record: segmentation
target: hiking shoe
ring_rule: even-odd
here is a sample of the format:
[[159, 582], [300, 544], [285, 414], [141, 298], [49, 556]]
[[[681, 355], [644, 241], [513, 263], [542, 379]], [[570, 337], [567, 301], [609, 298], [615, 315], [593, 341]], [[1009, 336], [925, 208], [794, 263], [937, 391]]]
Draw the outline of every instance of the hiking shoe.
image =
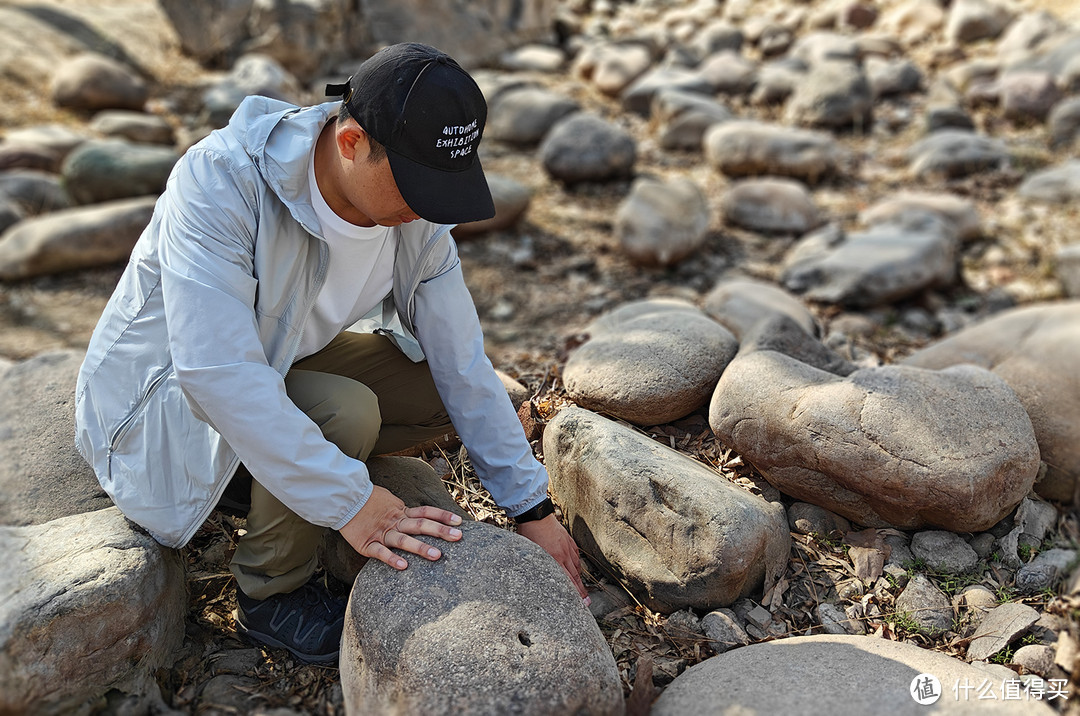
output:
[[275, 595], [262, 600], [253, 599], [237, 589], [237, 609], [234, 614], [238, 630], [252, 639], [274, 647], [286, 648], [303, 662], [334, 665], [338, 659], [345, 612], [345, 602], [330, 595], [322, 586], [309, 582], [293, 592]]

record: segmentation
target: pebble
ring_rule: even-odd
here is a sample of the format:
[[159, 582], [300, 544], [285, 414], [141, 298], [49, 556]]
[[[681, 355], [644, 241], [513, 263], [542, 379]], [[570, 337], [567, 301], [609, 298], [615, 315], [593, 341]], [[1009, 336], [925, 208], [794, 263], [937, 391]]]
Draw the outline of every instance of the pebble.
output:
[[636, 158], [636, 143], [628, 132], [614, 124], [595, 115], [582, 112], [573, 114], [556, 123], [538, 148], [539, 157], [546, 171], [554, 178], [569, 184], [591, 181], [607, 181], [624, 178], [631, 174]]
[[787, 179], [751, 179], [737, 182], [726, 192], [721, 200], [721, 211], [728, 222], [737, 226], [762, 233], [772, 234], [801, 235], [817, 227], [820, 222], [818, 210], [806, 185], [798, 181]]
[[660, 180], [640, 176], [633, 184], [629, 194], [620, 204], [615, 215], [614, 230], [624, 253], [636, 264], [650, 266], [668, 266], [678, 263], [698, 250], [705, 241], [710, 221], [710, 211], [703, 192], [690, 178], [678, 177], [668, 180]]
[[896, 610], [905, 613], [923, 630], [931, 634], [935, 634], [951, 630], [953, 622], [953, 612], [948, 599], [931, 581], [921, 574], [915, 574], [896, 600]]
[[977, 566], [979, 558], [976, 552], [958, 535], [952, 532], [935, 530], [918, 532], [912, 536], [911, 551], [916, 558], [924, 560], [930, 568], [937, 572], [948, 574], [961, 574], [971, 571]]
[[713, 649], [719, 653], [723, 653], [730, 649], [750, 644], [750, 638], [740, 624], [738, 619], [734, 612], [728, 609], [721, 609], [707, 613], [701, 620], [701, 626]]

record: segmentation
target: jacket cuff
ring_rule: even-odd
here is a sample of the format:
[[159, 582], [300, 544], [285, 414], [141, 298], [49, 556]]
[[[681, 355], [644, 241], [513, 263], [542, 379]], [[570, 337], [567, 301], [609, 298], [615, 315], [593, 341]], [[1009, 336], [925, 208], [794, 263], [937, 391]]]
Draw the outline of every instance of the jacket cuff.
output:
[[546, 484], [544, 490], [532, 496], [525, 501], [512, 506], [504, 508], [504, 512], [508, 518], [513, 518], [535, 507], [549, 497]]
[[369, 483], [364, 493], [363, 497], [348, 510], [346, 512], [343, 518], [330, 527], [336, 531], [342, 529], [364, 506], [370, 497], [373, 491], [374, 485]]

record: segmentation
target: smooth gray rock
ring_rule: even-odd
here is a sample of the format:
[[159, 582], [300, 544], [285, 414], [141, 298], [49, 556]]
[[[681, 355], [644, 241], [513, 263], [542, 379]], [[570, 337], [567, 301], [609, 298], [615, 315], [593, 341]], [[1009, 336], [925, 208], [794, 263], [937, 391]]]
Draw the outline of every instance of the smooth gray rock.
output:
[[248, 95], [259, 95], [299, 104], [303, 95], [298, 80], [282, 64], [272, 57], [259, 53], [247, 53], [236, 60], [229, 73], [204, 91], [202, 96], [203, 108], [200, 119], [214, 128], [224, 127], [242, 102]]
[[1010, 156], [1001, 141], [971, 132], [954, 129], [941, 129], [918, 141], [908, 150], [909, 170], [913, 177], [921, 179], [931, 175], [941, 175], [947, 178], [957, 178], [976, 173], [1000, 169], [1008, 164]]
[[801, 235], [817, 227], [820, 222], [818, 210], [809, 191], [803, 183], [789, 179], [749, 179], [732, 184], [721, 200], [721, 210], [726, 220], [734, 225], [761, 233], [774, 234]]
[[1035, 594], [1053, 587], [1059, 579], [1065, 575], [1070, 567], [1077, 562], [1077, 551], [1069, 549], [1059, 549], [1055, 548], [1040, 553], [1030, 562], [1022, 566], [1015, 575], [1016, 588], [1023, 594]]
[[661, 124], [660, 145], [666, 149], [679, 149], [701, 151], [704, 134], [713, 125], [732, 120], [734, 116], [728, 108], [716, 100], [696, 92], [670, 88], [663, 88], [654, 95], [652, 106], [652, 117]]
[[59, 154], [54, 150], [39, 146], [18, 144], [8, 141], [0, 142], [0, 171], [19, 170], [32, 170], [52, 173], [58, 171], [61, 161]]
[[74, 401], [76, 380], [83, 355], [75, 350], [44, 354], [14, 364], [0, 376], [0, 451], [5, 457], [0, 463], [0, 525], [21, 526], [43, 524], [51, 520], [110, 507], [112, 503], [99, 484], [92, 470], [74, 446]]
[[797, 360], [816, 369], [838, 376], [848, 376], [857, 369], [855, 365], [833, 351], [812, 335], [808, 333], [792, 318], [783, 314], [775, 314], [757, 323], [741, 337], [739, 349], [740, 355], [758, 351], [775, 352]]
[[81, 205], [162, 193], [169, 175], [179, 156], [175, 149], [153, 145], [138, 144], [115, 139], [87, 141], [69, 155], [62, 166], [64, 184], [73, 200]]
[[648, 115], [654, 97], [660, 90], [670, 88], [707, 95], [712, 89], [707, 79], [696, 72], [674, 68], [657, 68], [646, 73], [635, 80], [619, 94], [623, 109], [644, 116]]
[[532, 145], [538, 143], [558, 120], [580, 109], [578, 102], [562, 94], [539, 87], [522, 87], [501, 93], [490, 107], [488, 120], [485, 130], [485, 138], [517, 144]]
[[859, 61], [860, 53], [858, 43], [855, 37], [834, 32], [819, 31], [809, 33], [801, 37], [792, 47], [789, 53], [791, 57], [804, 63], [809, 67], [832, 62], [842, 62], [853, 63]]
[[573, 70], [574, 74], [592, 82], [602, 93], [612, 96], [618, 95], [636, 79], [647, 71], [652, 65], [652, 51], [643, 43], [630, 41], [623, 43], [599, 43], [589, 46], [579, 54], [575, 61]]
[[248, 35], [247, 19], [253, 5], [253, 0], [160, 0], [160, 4], [177, 35], [184, 51], [201, 62], [208, 63], [232, 52]]
[[808, 534], [831, 535], [835, 532], [846, 533], [851, 530], [851, 524], [844, 518], [819, 506], [801, 502], [795, 502], [788, 509], [788, 520], [789, 526], [792, 530], [801, 534]]
[[1007, 27], [996, 46], [997, 57], [1003, 64], [1010, 65], [1029, 58], [1042, 42], [1067, 29], [1067, 25], [1056, 16], [1045, 10], [1025, 12]]
[[0, 547], [12, 567], [0, 584], [0, 711], [7, 713], [66, 713], [89, 712], [89, 704], [113, 689], [123, 693], [142, 694], [156, 690], [155, 671], [170, 668], [183, 642], [188, 605], [183, 568], [177, 552], [160, 546], [143, 532], [134, 528], [115, 507], [23, 527], [0, 527]]
[[1068, 503], [1073, 501], [1080, 474], [1080, 381], [1075, 370], [1075, 357], [1080, 349], [1080, 301], [1070, 301], [1056, 304], [1023, 307], [1001, 312], [980, 323], [962, 330], [904, 359], [905, 364], [930, 368], [941, 368], [962, 363], [972, 363], [990, 370], [1005, 380], [1018, 397], [1031, 421], [1047, 471], [1034, 488], [1044, 498]]
[[499, 57], [499, 67], [512, 72], [532, 72], [555, 73], [562, 69], [567, 60], [566, 54], [561, 48], [540, 44], [530, 44], [508, 50]]
[[916, 214], [906, 218], [903, 224], [891, 223], [874, 226], [865, 231], [853, 233], [827, 249], [798, 261], [787, 261], [781, 279], [784, 287], [808, 300], [857, 307], [867, 307], [892, 303], [932, 288], [951, 285], [955, 279], [957, 242], [951, 225], [932, 215]]
[[606, 181], [625, 178], [631, 174], [636, 158], [636, 144], [630, 134], [620, 127], [595, 115], [586, 113], [575, 113], [561, 120], [553, 126], [539, 147], [538, 155], [546, 171], [554, 178], [568, 184], [590, 181]]
[[685, 300], [676, 298], [652, 298], [627, 302], [608, 312], [601, 314], [587, 326], [584, 332], [591, 337], [598, 337], [605, 334], [621, 334], [626, 328], [629, 323], [641, 317], [664, 312], [681, 312], [699, 316], [701, 311], [693, 304]]
[[7, 197], [0, 194], [0, 234], [25, 217], [21, 206]]
[[704, 194], [695, 182], [688, 178], [655, 179], [650, 177], [640, 177], [634, 181], [629, 194], [619, 205], [615, 215], [614, 230], [622, 250], [635, 264], [651, 266], [667, 266], [676, 264], [692, 254], [705, 243], [710, 220], [710, 212]]
[[58, 175], [40, 171], [19, 169], [0, 173], [0, 196], [14, 202], [25, 215], [34, 216], [71, 207], [71, 200]]
[[924, 560], [935, 572], [950, 574], [961, 574], [971, 571], [978, 565], [979, 557], [973, 548], [958, 535], [952, 532], [940, 531], [923, 531], [913, 534], [910, 548], [915, 557]]
[[93, 130], [107, 136], [126, 140], [137, 143], [161, 144], [170, 145], [174, 143], [174, 134], [172, 126], [160, 116], [126, 110], [105, 110], [95, 115], [89, 126]]
[[919, 91], [923, 81], [923, 76], [917, 65], [910, 60], [905, 59], [897, 60], [887, 60], [875, 57], [871, 57], [866, 60], [866, 75], [872, 97], [876, 99], [908, 94]]
[[734, 51], [724, 50], [708, 57], [697, 67], [697, 73], [708, 85], [711, 94], [732, 95], [744, 95], [752, 90], [756, 81], [757, 68], [755, 64]]
[[1004, 6], [990, 0], [955, 0], [950, 7], [945, 33], [947, 39], [955, 43], [969, 43], [979, 40], [996, 38], [1005, 30], [1011, 19], [1011, 12]]
[[1074, 144], [1080, 133], [1080, 97], [1064, 100], [1056, 105], [1050, 113], [1047, 120], [1049, 127], [1052, 148], [1067, 147]]
[[565, 408], [548, 424], [544, 434], [544, 452], [553, 487], [576, 540], [586, 554], [613, 570], [639, 599], [653, 609], [666, 613], [685, 608], [714, 609], [769, 588], [786, 566], [791, 541], [781, 504], [768, 502], [723, 479], [707, 467], [643, 435], [580, 408]]
[[790, 60], [778, 60], [763, 64], [757, 70], [755, 88], [751, 93], [750, 100], [753, 105], [779, 105], [786, 101], [794, 92], [796, 87], [804, 80], [808, 67], [803, 63]]
[[453, 236], [458, 237], [466, 237], [489, 232], [509, 229], [517, 224], [525, 214], [531, 202], [532, 192], [528, 187], [508, 177], [490, 172], [486, 172], [486, 177], [495, 208], [495, 216], [488, 219], [460, 224], [453, 229]]
[[1051, 110], [1061, 98], [1061, 93], [1052, 74], [1040, 71], [1015, 71], [1004, 74], [998, 81], [1001, 111], [1005, 117], [1019, 124], [1029, 124], [1040, 123], [1046, 120]]
[[142, 197], [58, 211], [40, 217], [25, 219], [0, 236], [0, 279], [12, 280], [76, 269], [105, 265], [126, 259], [139, 236], [150, 221], [156, 201], [156, 197]]
[[969, 543], [970, 547], [974, 550], [979, 559], [984, 560], [988, 559], [993, 551], [993, 545], [996, 538], [989, 532], [974, 535]]
[[1024, 667], [1026, 673], [1033, 673], [1043, 677], [1050, 676], [1054, 663], [1055, 652], [1053, 647], [1036, 644], [1030, 644], [1021, 647], [1016, 650], [1010, 663], [1016, 665]]
[[49, 94], [58, 106], [79, 110], [122, 109], [141, 110], [149, 94], [146, 83], [129, 67], [109, 57], [95, 53], [83, 53], [63, 62], [52, 75]]
[[1053, 260], [1055, 277], [1061, 282], [1065, 295], [1070, 298], [1080, 298], [1080, 243], [1064, 246], [1054, 254]]
[[[354, 57], [367, 57], [378, 45], [378, 41], [368, 44], [376, 27], [371, 18], [365, 16], [367, 7], [357, 13], [357, 7], [372, 3], [344, 2], [340, 0], [254, 0], [247, 22], [250, 37], [240, 46], [245, 52], [263, 54], [273, 58], [292, 74], [304, 81], [310, 81], [344, 64], [356, 65]], [[441, 5], [428, 5], [424, 19], [439, 12]], [[393, 41], [402, 41], [406, 38], [421, 42], [421, 37], [405, 34]], [[441, 49], [454, 56], [454, 48], [440, 45]], [[402, 0], [394, 5], [408, 5], [407, 0]]]
[[839, 149], [834, 137], [824, 132], [796, 129], [754, 121], [732, 121], [712, 127], [705, 134], [703, 144], [707, 160], [716, 169], [727, 176], [736, 177], [770, 175], [800, 179], [812, 185], [835, 171], [839, 158]]
[[871, 127], [873, 99], [870, 85], [860, 66], [848, 61], [824, 61], [812, 65], [804, 80], [798, 84], [786, 107], [785, 118], [791, 124], [834, 129], [853, 126], [856, 130], [865, 131]]
[[10, 143], [14, 145], [39, 147], [48, 150], [57, 154], [61, 160], [75, 148], [91, 137], [85, 132], [65, 125], [57, 124], [47, 124], [43, 125], [34, 125], [6, 132], [5, 143]]
[[769, 482], [789, 496], [830, 509], [860, 525], [911, 528], [932, 525], [955, 531], [982, 531], [1008, 514], [1030, 490], [1038, 471], [1038, 449], [1025, 411], [1007, 385], [992, 373], [972, 366], [958, 366], [941, 371], [910, 370], [906, 365], [859, 369], [843, 379], [771, 350], [738, 355], [720, 377], [710, 407], [709, 424], [721, 441], [753, 465]]
[[1027, 177], [1018, 189], [1019, 195], [1029, 200], [1049, 203], [1066, 204], [1080, 200], [1080, 160], [1072, 159], [1058, 166], [1036, 172]]
[[1038, 612], [1030, 606], [1016, 602], [1011, 602], [1000, 605], [989, 612], [981, 622], [968, 647], [967, 660], [976, 661], [987, 659], [1000, 651], [1017, 638], [1023, 635], [1039, 618]]
[[817, 335], [818, 329], [815, 318], [799, 299], [772, 283], [746, 278], [733, 278], [720, 281], [704, 298], [704, 311], [715, 320], [726, 327], [739, 339], [748, 334], [755, 325], [777, 314], [787, 315], [810, 336]]
[[814, 611], [822, 630], [827, 634], [844, 635], [862, 633], [862, 629], [860, 624], [848, 618], [844, 610], [830, 603], [824, 602], [818, 605]]
[[[989, 677], [998, 701], [954, 700], [950, 685], [958, 683], [982, 684], [988, 677], [985, 672], [941, 653], [907, 643], [866, 636], [820, 635], [792, 637], [754, 644], [712, 657], [686, 670], [668, 686], [654, 704], [650, 716], [718, 716], [734, 714], [801, 714], [807, 716], [835, 716], [839, 714], [887, 714], [901, 716], [919, 716], [928, 710], [912, 698], [913, 680], [922, 673], [936, 675], [942, 686], [942, 697], [931, 709], [936, 714], [962, 714], [972, 716], [987, 713], [1034, 716], [1048, 716], [1056, 712], [1044, 703], [1000, 700], [1004, 688], [1000, 677]], [[763, 688], [761, 684], [782, 684], [782, 688]]]
[[707, 402], [718, 379], [739, 346], [732, 334], [697, 309], [649, 312], [624, 321], [617, 330], [596, 332], [570, 355], [563, 370], [563, 380], [568, 394], [578, 405], [607, 413], [639, 425], [657, 425], [681, 418], [699, 408]]
[[737, 52], [741, 51], [744, 41], [744, 34], [739, 27], [724, 19], [710, 21], [693, 36], [693, 47], [701, 58], [726, 50]]
[[975, 124], [970, 114], [963, 107], [952, 105], [931, 105], [927, 107], [925, 118], [926, 133], [928, 134], [944, 130], [958, 130], [970, 132], [975, 132]]
[[436, 563], [414, 558], [402, 573], [372, 559], [360, 572], [350, 597], [339, 664], [346, 710], [352, 713], [499, 714], [522, 712], [541, 714], [589, 713], [620, 714], [624, 705], [618, 672], [608, 644], [564, 571], [542, 548], [520, 536], [483, 523], [464, 522], [461, 541], [440, 543], [443, 555]]
[[903, 225], [909, 222], [913, 213], [928, 213], [938, 216], [952, 226], [958, 239], [965, 242], [982, 236], [982, 227], [977, 207], [972, 200], [953, 194], [910, 191], [903, 191], [890, 198], [885, 199], [873, 205], [860, 213], [859, 220], [863, 225], [870, 226], [881, 224], [895, 223]]
[[728, 609], [720, 609], [708, 613], [701, 619], [701, 625], [706, 637], [710, 640], [710, 645], [718, 653], [723, 653], [731, 649], [748, 645], [751, 640], [733, 612]]
[[921, 574], [915, 574], [896, 600], [896, 610], [906, 614], [928, 634], [935, 635], [952, 629], [953, 613], [949, 600], [931, 581]]

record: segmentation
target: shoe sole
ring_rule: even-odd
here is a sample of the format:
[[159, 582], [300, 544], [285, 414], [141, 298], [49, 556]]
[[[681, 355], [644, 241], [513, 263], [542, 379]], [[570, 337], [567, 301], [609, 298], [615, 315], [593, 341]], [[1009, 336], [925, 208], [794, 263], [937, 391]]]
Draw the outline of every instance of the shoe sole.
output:
[[285, 649], [301, 660], [307, 663], [321, 665], [334, 665], [338, 661], [340, 650], [329, 654], [316, 655], [303, 653], [281, 642], [270, 635], [250, 629], [240, 622], [238, 615], [234, 612], [234, 621], [238, 631], [253, 640], [273, 647]]

